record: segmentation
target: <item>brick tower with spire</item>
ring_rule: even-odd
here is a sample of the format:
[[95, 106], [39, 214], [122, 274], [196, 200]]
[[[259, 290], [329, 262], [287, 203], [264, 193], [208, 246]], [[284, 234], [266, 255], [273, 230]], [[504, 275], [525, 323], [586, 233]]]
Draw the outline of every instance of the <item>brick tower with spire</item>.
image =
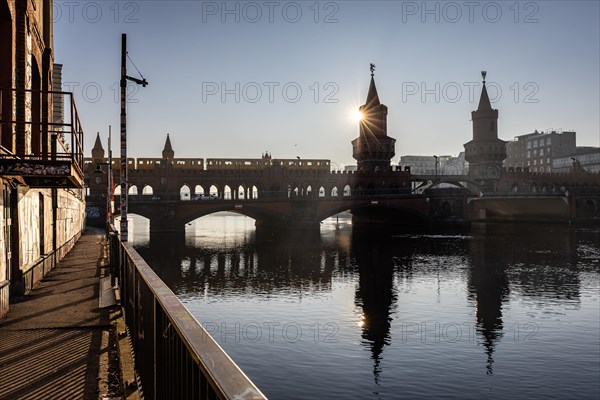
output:
[[388, 108], [380, 102], [374, 79], [374, 74], [375, 64], [370, 64], [371, 80], [366, 102], [359, 109], [362, 115], [359, 125], [359, 137], [352, 141], [353, 151], [353, 156], [357, 161], [357, 170], [360, 172], [369, 172], [390, 171], [390, 162], [395, 154], [395, 139], [387, 136], [387, 120]]
[[498, 109], [492, 109], [486, 87], [486, 71], [482, 71], [483, 82], [483, 86], [479, 103], [477, 110], [472, 112], [473, 139], [464, 145], [465, 151], [465, 158], [469, 163], [469, 174], [484, 179], [496, 179], [500, 177], [502, 169], [502, 162], [506, 157], [506, 142], [498, 138]]
[[174, 151], [172, 147], [170, 139], [169, 134], [167, 134], [166, 142], [162, 151], [162, 155], [163, 159], [170, 160], [174, 159]]
[[105, 155], [105, 152], [101, 143], [101, 142], [99, 134], [98, 132], [97, 135], [94, 146], [92, 149], [92, 159], [95, 160], [103, 160]]

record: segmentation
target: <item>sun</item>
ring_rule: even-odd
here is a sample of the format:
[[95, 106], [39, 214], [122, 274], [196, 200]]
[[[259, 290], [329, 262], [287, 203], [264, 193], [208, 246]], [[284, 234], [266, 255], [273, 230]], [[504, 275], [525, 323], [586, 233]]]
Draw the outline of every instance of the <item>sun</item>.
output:
[[360, 122], [364, 117], [363, 113], [360, 111], [356, 110], [355, 112], [354, 110], [352, 117], [355, 123], [356, 122]]

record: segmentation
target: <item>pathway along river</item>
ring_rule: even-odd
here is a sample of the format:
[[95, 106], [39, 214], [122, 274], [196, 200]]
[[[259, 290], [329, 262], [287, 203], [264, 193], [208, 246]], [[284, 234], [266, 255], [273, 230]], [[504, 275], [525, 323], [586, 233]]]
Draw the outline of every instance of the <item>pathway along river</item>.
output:
[[488, 398], [599, 399], [600, 393], [600, 228], [518, 224], [476, 225], [467, 233], [456, 234], [353, 232], [349, 215], [339, 217], [339, 230], [334, 217], [323, 222], [320, 234], [295, 233], [274, 235], [255, 231], [254, 220], [232, 213], [211, 215], [197, 220], [187, 227], [185, 242], [172, 243], [165, 237], [149, 237], [147, 220], [132, 215], [133, 245], [259, 388], [271, 399], [307, 399]]

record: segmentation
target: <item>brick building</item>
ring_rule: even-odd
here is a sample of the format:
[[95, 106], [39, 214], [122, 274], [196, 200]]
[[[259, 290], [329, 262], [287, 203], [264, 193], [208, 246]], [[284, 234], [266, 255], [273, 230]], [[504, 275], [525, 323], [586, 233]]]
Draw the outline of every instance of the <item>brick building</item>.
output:
[[[83, 229], [85, 205], [83, 195], [83, 133], [71, 93], [53, 92], [57, 82], [54, 68], [52, 0], [0, 0], [0, 253], [0, 318], [8, 311], [10, 297], [25, 294], [71, 247]], [[66, 119], [62, 112], [63, 105], [73, 111]]]

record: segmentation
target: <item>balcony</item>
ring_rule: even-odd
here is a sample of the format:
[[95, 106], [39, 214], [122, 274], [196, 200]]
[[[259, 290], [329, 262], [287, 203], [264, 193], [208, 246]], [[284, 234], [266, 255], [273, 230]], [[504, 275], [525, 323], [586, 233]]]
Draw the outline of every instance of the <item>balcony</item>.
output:
[[[6, 89], [0, 88], [0, 176], [34, 188], [84, 188], [83, 163], [83, 131], [74, 99], [72, 93], [51, 91]], [[52, 113], [46, 110], [51, 98], [53, 106]]]

